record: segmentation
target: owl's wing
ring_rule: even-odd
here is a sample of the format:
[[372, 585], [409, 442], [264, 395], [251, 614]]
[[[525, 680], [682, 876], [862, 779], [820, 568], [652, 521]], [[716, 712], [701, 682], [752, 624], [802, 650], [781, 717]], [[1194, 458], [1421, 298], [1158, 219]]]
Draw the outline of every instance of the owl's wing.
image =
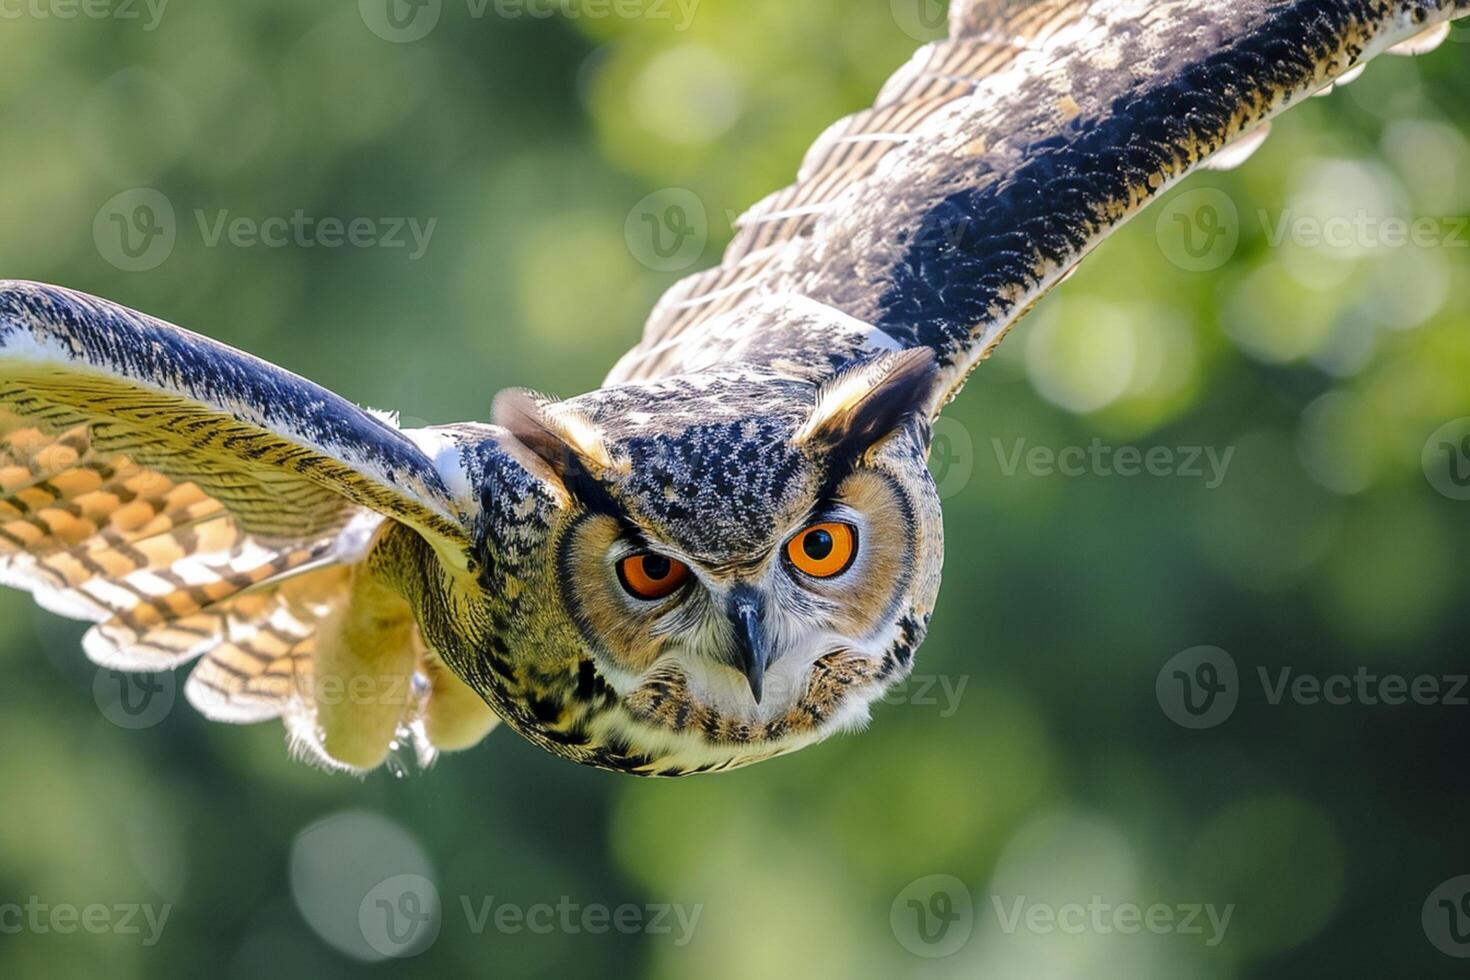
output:
[[[406, 523], [447, 548], [466, 545], [465, 500], [451, 491], [446, 474], [405, 434], [379, 416], [285, 370], [201, 336], [103, 300], [58, 287], [22, 282], [0, 282], [0, 410], [7, 419], [0, 432], [14, 441], [17, 425], [33, 426], [46, 433], [28, 453], [56, 452], [63, 444], [55, 435], [84, 428], [92, 450], [128, 457], [136, 473], [193, 482], [225, 506], [248, 531], [269, 537], [298, 540], [338, 524], [355, 504]], [[31, 497], [46, 496], [33, 486]]]
[[[948, 39], [926, 46], [886, 84], [873, 107], [836, 123], [810, 148], [796, 182], [748, 211], [721, 265], [678, 283], [657, 305], [640, 344], [619, 363], [612, 380], [641, 379], [684, 370], [711, 347], [729, 348], [731, 331], [773, 329], [783, 310], [829, 308], [839, 321], [876, 327], [881, 343], [934, 348], [953, 392], [1021, 316], [1099, 243], [1152, 200], [1196, 169], [1241, 153], [1271, 117], [1390, 49], [1420, 52], [1457, 17], [1470, 14], [1470, 0], [954, 0]], [[791, 334], [792, 346], [826, 344], [829, 334], [807, 329]], [[831, 351], [792, 351], [788, 360], [817, 362]]]
[[164, 669], [208, 653], [191, 680], [191, 697], [212, 716], [240, 720], [279, 709], [280, 685], [307, 652], [316, 624], [343, 600], [344, 568], [358, 560], [385, 517], [413, 527], [435, 544], [446, 563], [467, 561], [468, 483], [456, 469], [458, 453], [440, 452], [432, 459], [397, 428], [320, 387], [248, 355], [108, 302], [57, 287], [0, 282], [0, 583], [31, 591], [40, 604], [65, 616], [97, 622], [85, 644], [94, 661], [124, 669]]

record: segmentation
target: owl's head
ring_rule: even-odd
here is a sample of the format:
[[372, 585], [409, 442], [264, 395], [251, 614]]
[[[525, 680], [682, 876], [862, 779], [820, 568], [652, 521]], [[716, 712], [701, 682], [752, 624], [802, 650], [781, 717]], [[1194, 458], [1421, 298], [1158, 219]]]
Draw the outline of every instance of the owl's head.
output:
[[493, 412], [522, 466], [540, 480], [553, 505], [540, 568], [507, 615], [511, 662], [542, 679], [522, 682], [521, 701], [534, 700], [535, 739], [584, 762], [658, 772], [701, 771], [737, 765], [794, 749], [867, 721], [869, 704], [908, 673], [937, 590], [942, 556], [941, 508], [926, 464], [937, 373], [931, 352], [923, 350], [878, 355], [818, 386], [772, 375], [741, 373], [702, 375], [605, 389], [563, 402], [520, 391], [501, 394]]

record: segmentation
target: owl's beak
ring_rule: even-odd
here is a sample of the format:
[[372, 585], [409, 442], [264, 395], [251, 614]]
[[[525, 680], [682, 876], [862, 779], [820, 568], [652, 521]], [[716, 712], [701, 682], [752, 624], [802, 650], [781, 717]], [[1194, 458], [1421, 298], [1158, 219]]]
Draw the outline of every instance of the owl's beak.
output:
[[732, 626], [740, 664], [756, 703], [760, 703], [762, 698], [764, 674], [770, 662], [771, 647], [764, 630], [765, 604], [759, 592], [748, 586], [742, 585], [734, 588], [730, 594], [727, 611]]

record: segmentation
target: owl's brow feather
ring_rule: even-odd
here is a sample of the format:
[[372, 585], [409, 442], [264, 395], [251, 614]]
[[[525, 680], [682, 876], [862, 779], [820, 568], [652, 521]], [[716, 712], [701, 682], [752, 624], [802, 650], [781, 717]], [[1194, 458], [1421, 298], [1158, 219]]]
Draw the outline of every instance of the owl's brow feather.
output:
[[927, 423], [917, 418], [909, 418], [894, 429], [865, 444], [848, 446], [844, 452], [841, 447], [830, 454], [827, 467], [816, 494], [811, 519], [843, 506], [838, 490], [842, 483], [858, 469], [863, 460], [881, 445], [894, 438], [911, 437], [922, 453], [926, 449], [928, 437], [924, 432]]
[[617, 523], [622, 536], [640, 550], [651, 549], [651, 544], [642, 530], [619, 503], [605, 484], [583, 466], [578, 465], [574, 455], [572, 464], [562, 474], [563, 485], [569, 495], [589, 513], [609, 518]]

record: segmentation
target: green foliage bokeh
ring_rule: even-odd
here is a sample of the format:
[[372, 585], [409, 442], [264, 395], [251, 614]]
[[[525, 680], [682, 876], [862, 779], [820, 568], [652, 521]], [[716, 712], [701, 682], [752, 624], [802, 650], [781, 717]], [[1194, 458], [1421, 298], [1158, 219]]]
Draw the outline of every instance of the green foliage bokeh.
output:
[[[941, 464], [969, 474], [948, 484], [946, 584], [917, 670], [934, 688], [878, 707], [871, 730], [735, 774], [665, 783], [618, 778], [547, 758], [506, 731], [409, 778], [328, 776], [288, 760], [279, 726], [213, 727], [181, 703], [159, 725], [128, 732], [99, 714], [78, 626], [33, 609], [24, 595], [0, 593], [0, 902], [170, 902], [173, 916], [154, 947], [124, 935], [0, 934], [0, 977], [327, 977], [376, 973], [413, 976], [1204, 977], [1450, 973], [1420, 926], [1420, 905], [1439, 882], [1467, 870], [1462, 706], [1269, 703], [1258, 673], [1447, 675], [1465, 670], [1465, 503], [1436, 492], [1421, 463], [1431, 433], [1470, 412], [1470, 231], [1470, 40], [1462, 30], [1436, 55], [1378, 62], [1355, 85], [1293, 111], [1243, 171], [1198, 175], [1173, 195], [1217, 189], [1238, 208], [1239, 247], [1215, 269], [1181, 268], [1157, 206], [1110, 241], [1000, 349], [949, 412]], [[901, 0], [707, 0], [654, 17], [533, 16], [445, 0], [436, 29], [407, 44], [377, 36], [352, 0], [167, 5], [158, 21], [58, 16], [43, 2], [0, 25], [0, 274], [76, 286], [219, 338], [417, 425], [485, 417], [495, 391], [518, 384], [568, 394], [595, 387], [678, 272], [650, 270], [626, 235], [629, 213], [651, 193], [676, 187], [701, 203], [706, 244], [691, 268], [715, 263], [739, 211], [790, 180], [807, 145], [835, 118], [863, 107], [917, 44]], [[384, 815], [420, 845], [445, 906], [433, 946], [412, 959], [366, 965], [325, 943], [293, 899], [293, 846], [312, 823], [352, 809]], [[1006, 934], [991, 899], [1086, 903], [1096, 894], [1112, 902], [1235, 904], [1234, 920], [1218, 946], [1190, 935]], [[701, 906], [694, 935], [470, 930], [460, 897], [511, 902]], [[216, 218], [292, 216], [435, 220], [427, 248], [239, 246], [206, 234]], [[1230, 449], [1224, 480], [1006, 471], [1014, 448], [1085, 446]], [[1174, 653], [1203, 644], [1228, 649], [1241, 669], [1242, 703], [1224, 726], [1194, 732], [1171, 723], [1155, 697], [1155, 676]], [[890, 906], [911, 881], [952, 874], [974, 895], [975, 935], [950, 958], [914, 957], [890, 928]], [[124, 272], [95, 243], [93, 222], [114, 196], [138, 186], [161, 191], [176, 212], [177, 243], [156, 269]], [[1327, 248], [1272, 238], [1283, 219], [1358, 214], [1436, 218], [1445, 235], [1429, 246]]]

